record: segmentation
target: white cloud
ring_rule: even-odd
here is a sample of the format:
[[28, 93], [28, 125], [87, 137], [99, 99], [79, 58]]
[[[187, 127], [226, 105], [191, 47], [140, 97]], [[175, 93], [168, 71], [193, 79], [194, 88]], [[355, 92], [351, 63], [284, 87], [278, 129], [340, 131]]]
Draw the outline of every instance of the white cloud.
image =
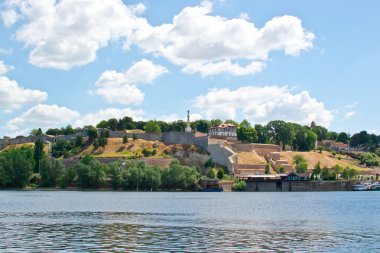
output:
[[37, 90], [26, 89], [21, 86], [19, 86], [17, 82], [9, 79], [5, 76], [0, 76], [0, 110], [6, 113], [11, 113], [11, 112], [20, 108], [24, 105], [36, 104], [41, 102], [47, 99], [48, 93]]
[[107, 120], [111, 118], [115, 118], [118, 119], [122, 118], [126, 116], [132, 117], [135, 121], [144, 120], [144, 117], [145, 113], [141, 110], [135, 110], [128, 108], [121, 109], [113, 108], [106, 108], [108, 109], [101, 110], [95, 113], [89, 113], [85, 115], [79, 119], [75, 121], [73, 125], [76, 127], [82, 127], [86, 125], [94, 125], [94, 126], [102, 120]]
[[4, 64], [4, 62], [2, 61], [0, 61], [0, 76], [4, 75], [10, 71], [14, 69], [14, 67], [13, 66]]
[[122, 73], [112, 70], [108, 70], [102, 73], [96, 83], [97, 88], [95, 92], [90, 92], [100, 95], [109, 103], [118, 103], [123, 105], [136, 104], [142, 103], [144, 99], [144, 94], [135, 84], [148, 83], [152, 83], [157, 77], [169, 71], [163, 66], [153, 64], [151, 61], [144, 59], [135, 63], [126, 71]]
[[12, 119], [7, 122], [5, 129], [9, 131], [12, 131], [10, 135], [14, 137], [14, 133], [22, 133], [27, 134], [31, 129], [40, 127], [44, 129], [55, 127], [61, 127], [65, 125], [70, 124], [75, 119], [79, 118], [80, 114], [76, 111], [69, 109], [65, 107], [61, 107], [54, 105], [38, 104], [20, 115], [20, 116]]
[[[299, 18], [292, 16], [286, 16], [275, 17], [267, 22], [262, 28], [257, 28], [254, 23], [249, 22], [245, 15], [233, 19], [212, 15], [212, 3], [208, 1], [194, 7], [187, 7], [174, 17], [172, 23], [153, 27], [146, 22], [141, 22], [127, 43], [127, 49], [132, 43], [136, 44], [146, 52], [162, 56], [177, 65], [183, 66], [183, 71], [190, 74], [199, 73], [204, 76], [218, 74], [224, 72], [234, 75], [253, 74], [261, 70], [268, 60], [270, 51], [282, 51], [288, 55], [296, 56], [303, 50], [312, 49], [312, 42], [315, 37], [313, 33], [305, 31]], [[240, 59], [250, 62], [245, 68], [239, 64]]]
[[32, 48], [29, 57], [29, 62], [36, 66], [63, 69], [69, 69], [75, 66], [79, 66], [87, 64], [95, 60], [96, 56], [98, 50], [108, 45], [109, 42], [114, 41], [129, 35], [139, 21], [136, 15], [144, 11], [145, 6], [141, 4], [130, 6], [125, 5], [121, 0], [94, 0], [90, 1], [82, 0], [43, 1], [33, 0], [7, 0], [3, 5], [3, 9], [1, 13], [4, 24], [8, 26], [12, 25], [17, 19], [22, 18], [25, 23], [17, 29], [15, 36], [17, 40]]
[[227, 73], [234, 75], [242, 75], [255, 74], [264, 68], [271, 52], [276, 51], [281, 51], [288, 55], [295, 56], [302, 51], [313, 47], [314, 34], [305, 30], [300, 19], [296, 17], [287, 15], [272, 18], [260, 28], [256, 27], [254, 23], [250, 22], [247, 15], [243, 14], [236, 18], [230, 19], [212, 14], [213, 5], [210, 1], [206, 1], [196, 6], [184, 8], [181, 12], [174, 16], [171, 23], [153, 26], [144, 18], [138, 17], [146, 8], [142, 3], [132, 6], [127, 6], [120, 0], [95, 0], [91, 1], [79, 0], [44, 1], [30, 0], [7, 0], [3, 9], [3, 22], [9, 26], [21, 17], [25, 22], [21, 27], [17, 29], [15, 38], [19, 41], [32, 48], [29, 57], [29, 61], [36, 66], [66, 69], [87, 64], [95, 60], [97, 51], [106, 46], [112, 41], [123, 40], [125, 49], [129, 49], [132, 45], [136, 45], [146, 53], [164, 57], [174, 64], [182, 67], [183, 72], [205, 76]]
[[207, 94], [196, 97], [193, 102], [195, 107], [199, 108], [201, 113], [207, 117], [205, 118], [235, 119], [238, 113], [247, 119], [254, 123], [266, 123], [272, 120], [284, 120], [304, 124], [308, 124], [313, 121], [320, 125], [329, 126], [333, 118], [333, 113], [325, 108], [324, 104], [311, 97], [307, 91], [292, 94], [292, 91], [286, 86], [281, 87], [275, 86], [255, 87], [257, 86], [245, 86], [232, 91], [228, 88], [218, 89], [211, 89]]
[[359, 102], [355, 102], [350, 104], [348, 104], [344, 106], [348, 109], [352, 109], [357, 107], [358, 103]]
[[139, 104], [143, 102], [144, 98], [144, 93], [134, 85], [125, 84], [118, 87], [113, 86], [103, 87], [98, 88], [95, 92], [97, 94], [101, 96], [109, 103], [116, 103], [124, 105], [135, 104]]
[[344, 117], [346, 119], [348, 119], [352, 117], [356, 114], [356, 111], [350, 111], [346, 113]]

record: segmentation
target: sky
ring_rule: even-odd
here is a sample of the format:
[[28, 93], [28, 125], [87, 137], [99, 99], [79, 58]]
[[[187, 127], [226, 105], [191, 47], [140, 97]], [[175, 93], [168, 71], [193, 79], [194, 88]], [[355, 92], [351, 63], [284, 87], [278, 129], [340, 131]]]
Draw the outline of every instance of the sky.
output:
[[131, 117], [137, 120], [159, 120], [172, 121], [186, 118], [186, 111], [190, 110], [192, 120], [217, 118], [241, 121], [246, 118], [253, 124], [264, 124], [272, 120], [283, 120], [308, 125], [313, 121], [334, 131], [354, 133], [364, 130], [380, 134], [379, 102], [380, 88], [380, 17], [378, 13], [380, 1], [339, 1], [267, 0], [263, 1], [231, 0], [197, 1], [147, 0], [138, 1], [106, 0], [0, 0], [0, 136], [28, 135], [31, 129], [40, 127], [45, 130], [70, 124], [75, 127], [98, 123], [101, 119]]

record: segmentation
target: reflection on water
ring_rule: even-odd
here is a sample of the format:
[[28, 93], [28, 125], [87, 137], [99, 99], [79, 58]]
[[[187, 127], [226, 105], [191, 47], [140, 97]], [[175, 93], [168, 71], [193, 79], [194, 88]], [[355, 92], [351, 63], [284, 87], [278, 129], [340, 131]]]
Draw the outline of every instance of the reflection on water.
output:
[[[306, 252], [334, 252], [338, 251], [363, 252], [380, 250], [379, 209], [378, 205], [370, 205], [368, 201], [379, 201], [379, 194], [370, 196], [346, 194], [326, 193], [313, 194], [311, 201], [310, 193], [278, 195], [269, 195], [264, 193], [236, 194], [227, 194], [199, 195], [200, 199], [194, 198], [194, 193], [111, 193], [55, 192], [49, 193], [35, 192], [31, 193], [9, 192], [0, 192], [0, 251], [13, 252], [54, 252], [58, 251], [73, 252], [156, 252], [161, 251], [184, 252]], [[334, 202], [321, 200], [334, 198]], [[319, 205], [313, 204], [315, 200], [320, 201]], [[317, 205], [320, 209], [314, 210]]]

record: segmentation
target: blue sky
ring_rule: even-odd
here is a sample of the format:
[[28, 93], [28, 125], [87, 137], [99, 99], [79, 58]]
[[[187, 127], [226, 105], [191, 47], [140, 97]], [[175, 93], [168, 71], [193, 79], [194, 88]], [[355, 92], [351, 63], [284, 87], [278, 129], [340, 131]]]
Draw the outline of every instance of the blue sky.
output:
[[333, 130], [354, 133], [363, 129], [380, 134], [380, 119], [376, 117], [379, 93], [380, 35], [378, 31], [380, 2], [376, 1], [242, 1], [235, 0], [213, 1], [90, 1], [34, 1], [1, 1], [0, 50], [0, 135], [27, 134], [32, 128], [41, 127], [45, 130], [50, 127], [93, 124], [104, 118], [131, 116], [138, 120], [157, 119], [170, 121], [185, 118], [187, 109], [191, 110], [192, 118], [232, 118], [238, 121], [246, 118], [254, 124], [279, 119], [307, 124], [312, 120]]

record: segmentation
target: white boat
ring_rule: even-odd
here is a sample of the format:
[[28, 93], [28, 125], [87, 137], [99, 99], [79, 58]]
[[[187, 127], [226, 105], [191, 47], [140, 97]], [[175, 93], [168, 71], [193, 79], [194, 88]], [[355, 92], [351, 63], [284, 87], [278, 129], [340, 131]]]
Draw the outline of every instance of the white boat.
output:
[[353, 186], [353, 191], [366, 191], [370, 189], [370, 183], [363, 183], [361, 184], [357, 184]]
[[371, 184], [369, 188], [369, 190], [378, 191], [380, 191], [380, 182], [374, 182], [376, 183]]

